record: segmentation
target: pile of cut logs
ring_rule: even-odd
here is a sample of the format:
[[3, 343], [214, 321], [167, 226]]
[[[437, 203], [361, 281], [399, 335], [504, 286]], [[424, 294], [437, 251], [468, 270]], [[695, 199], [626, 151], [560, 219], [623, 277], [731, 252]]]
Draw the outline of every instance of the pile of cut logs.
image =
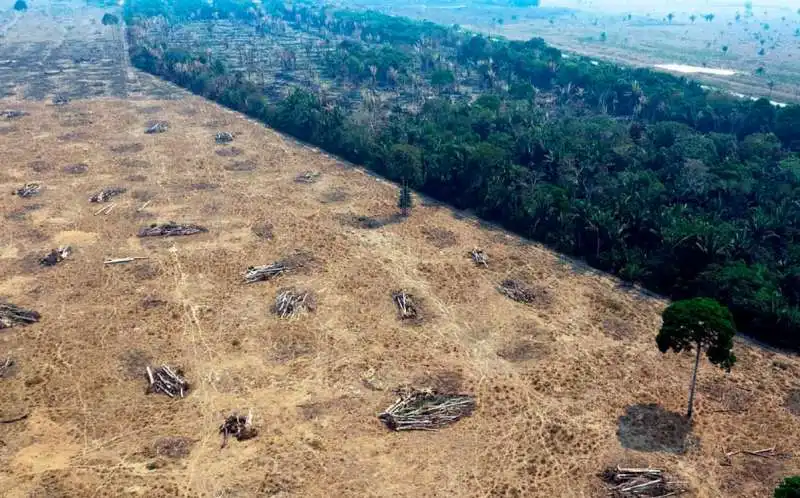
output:
[[379, 415], [379, 419], [390, 429], [395, 431], [408, 430], [435, 430], [455, 422], [464, 417], [471, 415], [475, 408], [476, 404], [474, 397], [468, 395], [446, 394], [441, 394], [431, 390], [407, 389], [398, 393], [399, 397], [396, 402]]
[[110, 200], [110, 199], [126, 192], [126, 189], [121, 187], [110, 187], [102, 190], [98, 192], [90, 197], [89, 201], [93, 203], [104, 203]]
[[145, 131], [146, 134], [153, 134], [162, 133], [167, 131], [169, 127], [168, 123], [164, 121], [158, 121], [148, 127]]
[[418, 310], [412, 295], [408, 294], [404, 291], [397, 291], [391, 294], [393, 299], [398, 309], [400, 320], [415, 319], [419, 318]]
[[41, 187], [39, 183], [30, 182], [25, 184], [21, 187], [12, 193], [22, 198], [28, 198], [33, 196], [39, 194]]
[[286, 289], [279, 292], [276, 298], [275, 304], [273, 308], [274, 313], [278, 315], [282, 318], [289, 318], [305, 310], [312, 311], [315, 307], [313, 296], [309, 292], [295, 289]]
[[189, 384], [182, 376], [181, 370], [174, 371], [167, 365], [163, 365], [154, 369], [148, 366], [146, 370], [149, 382], [147, 393], [156, 393], [161, 392], [172, 398], [179, 396], [181, 399], [189, 389]]
[[687, 491], [683, 483], [675, 481], [661, 470], [649, 468], [623, 468], [618, 466], [614, 468], [608, 468], [599, 475], [608, 485], [609, 496], [616, 498], [630, 498], [643, 497], [660, 498], [670, 496], [676, 496]]
[[215, 142], [218, 144], [227, 144], [232, 142], [234, 138], [233, 134], [229, 132], [218, 132], [215, 136]]
[[71, 250], [70, 246], [62, 246], [58, 248], [51, 250], [52, 251], [39, 260], [40, 265], [45, 266], [54, 266], [62, 261], [67, 258], [71, 254]]
[[38, 312], [22, 308], [10, 303], [4, 302], [0, 302], [0, 329], [9, 328], [19, 325], [27, 325], [33, 323], [38, 322], [41, 316]]
[[256, 266], [249, 266], [244, 274], [245, 283], [251, 283], [269, 280], [274, 277], [276, 277], [292, 269], [288, 264], [279, 261], [268, 265]]
[[168, 222], [170, 223], [157, 224], [153, 224], [148, 227], [142, 228], [138, 233], [138, 237], [180, 236], [190, 235], [209, 231], [207, 229], [201, 226], [192, 224], [178, 224], [174, 222]]
[[484, 251], [479, 249], [473, 249], [470, 253], [473, 260], [476, 265], [482, 265], [486, 268], [488, 265], [488, 260], [486, 255]]
[[222, 445], [223, 449], [226, 445], [229, 437], [234, 437], [239, 441], [250, 439], [256, 436], [258, 431], [252, 426], [252, 412], [249, 412], [247, 417], [242, 416], [235, 413], [227, 417], [223, 424], [219, 427], [219, 433], [223, 435]]

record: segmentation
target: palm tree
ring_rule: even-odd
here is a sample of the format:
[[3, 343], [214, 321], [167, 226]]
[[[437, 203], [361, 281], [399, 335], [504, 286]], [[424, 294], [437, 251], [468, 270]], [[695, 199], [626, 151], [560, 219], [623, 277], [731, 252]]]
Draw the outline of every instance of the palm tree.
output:
[[674, 13], [670, 12], [667, 16], [669, 23], [672, 23], [673, 19], [674, 19], [675, 15]]

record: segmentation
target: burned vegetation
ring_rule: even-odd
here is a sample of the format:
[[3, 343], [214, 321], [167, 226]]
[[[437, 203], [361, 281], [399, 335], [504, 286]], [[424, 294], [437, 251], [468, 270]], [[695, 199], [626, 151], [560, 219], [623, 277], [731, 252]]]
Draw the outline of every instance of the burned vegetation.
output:
[[224, 448], [227, 444], [229, 437], [233, 437], [239, 441], [247, 440], [256, 437], [258, 433], [257, 429], [253, 427], [252, 420], [252, 411], [245, 416], [234, 413], [226, 418], [219, 428], [219, 432], [222, 436], [222, 440], [221, 447]]
[[62, 246], [58, 248], [51, 250], [47, 255], [43, 257], [38, 261], [41, 266], [48, 266], [46, 267], [54, 266], [68, 258], [71, 255], [72, 251], [70, 246]]

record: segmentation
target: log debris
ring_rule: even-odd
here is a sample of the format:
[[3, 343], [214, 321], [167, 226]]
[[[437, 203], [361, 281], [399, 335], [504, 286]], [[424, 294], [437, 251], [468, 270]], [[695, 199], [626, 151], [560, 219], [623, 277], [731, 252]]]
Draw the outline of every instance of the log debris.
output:
[[400, 320], [414, 320], [420, 318], [420, 315], [418, 307], [414, 300], [414, 297], [410, 294], [408, 294], [404, 291], [400, 290], [392, 293], [392, 298], [398, 309]]
[[219, 433], [222, 434], [222, 443], [221, 447], [224, 448], [227, 444], [228, 437], [235, 437], [238, 441], [242, 441], [253, 438], [259, 433], [252, 425], [252, 411], [245, 417], [234, 413], [226, 418], [226, 419], [219, 429]]
[[138, 237], [180, 236], [183, 236], [207, 232], [208, 230], [201, 226], [193, 224], [178, 224], [174, 222], [168, 222], [170, 223], [158, 224], [153, 224], [148, 227], [142, 228], [138, 233]]
[[41, 190], [41, 184], [34, 182], [25, 183], [21, 188], [15, 190], [12, 194], [22, 198], [29, 198], [39, 194]]
[[273, 312], [282, 318], [290, 318], [304, 311], [314, 311], [316, 307], [313, 295], [310, 292], [296, 289], [284, 289], [278, 293], [273, 310]]
[[43, 266], [54, 266], [62, 261], [71, 255], [71, 247], [67, 245], [68, 246], [62, 246], [56, 249], [50, 250], [52, 251], [39, 260], [39, 264]]
[[126, 192], [127, 189], [120, 187], [108, 187], [96, 193], [89, 198], [89, 201], [93, 203], [103, 203], [107, 202], [113, 198]]
[[19, 325], [28, 325], [39, 321], [41, 316], [38, 312], [22, 308], [10, 303], [4, 302], [0, 302], [0, 329], [9, 328]]
[[145, 133], [148, 134], [152, 134], [165, 133], [169, 128], [169, 124], [165, 121], [158, 121], [146, 128]]
[[0, 116], [8, 120], [15, 119], [29, 115], [26, 111], [11, 109], [0, 111]]
[[476, 265], [483, 265], [484, 267], [488, 267], [488, 260], [486, 255], [484, 251], [480, 249], [474, 248], [470, 253], [471, 258]]
[[150, 259], [147, 257], [126, 257], [122, 258], [118, 258], [108, 259], [104, 261], [104, 265], [122, 264], [132, 262], [138, 260]]
[[224, 132], [219, 132], [215, 134], [215, 142], [218, 144], [226, 144], [231, 143], [234, 139], [233, 133], [222, 131]]
[[13, 359], [8, 356], [4, 361], [0, 362], [0, 378], [4, 378], [8, 374], [15, 363]]
[[472, 414], [476, 406], [475, 398], [469, 395], [455, 394], [441, 394], [431, 390], [417, 390], [412, 388], [399, 390], [398, 399], [382, 413], [378, 417], [388, 428], [395, 431], [408, 430], [437, 430]]
[[613, 468], [609, 467], [599, 475], [608, 486], [608, 496], [616, 498], [629, 498], [644, 497], [661, 498], [669, 496], [676, 496], [688, 491], [684, 483], [676, 481], [662, 470], [651, 468], [623, 468], [619, 466]]
[[271, 264], [260, 266], [249, 266], [244, 274], [245, 283], [252, 283], [269, 280], [291, 270], [291, 268], [282, 262], [275, 262]]
[[317, 171], [306, 171], [297, 175], [295, 179], [296, 182], [301, 183], [311, 184], [316, 182], [321, 175], [321, 173]]
[[189, 385], [183, 377], [183, 372], [179, 369], [173, 370], [165, 364], [152, 370], [149, 366], [146, 369], [149, 382], [147, 393], [162, 393], [172, 398], [178, 397], [183, 398], [189, 389]]
[[104, 215], [108, 215], [113, 209], [116, 205], [116, 203], [111, 203], [102, 207], [96, 211], [94, 213], [95, 216], [102, 214]]

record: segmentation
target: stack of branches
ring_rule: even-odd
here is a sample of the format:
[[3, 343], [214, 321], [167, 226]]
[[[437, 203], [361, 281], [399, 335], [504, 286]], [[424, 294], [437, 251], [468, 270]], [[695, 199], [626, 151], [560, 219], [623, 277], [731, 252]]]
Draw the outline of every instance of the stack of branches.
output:
[[488, 267], [488, 259], [484, 251], [476, 248], [471, 251], [470, 254], [473, 260], [476, 265], [483, 265], [484, 267]]
[[223, 424], [220, 426], [219, 431], [223, 438], [222, 443], [222, 449], [226, 446], [228, 438], [233, 435], [238, 441], [250, 439], [256, 436], [259, 432], [252, 425], [252, 412], [249, 412], [247, 417], [242, 416], [235, 413], [227, 417]]
[[71, 254], [71, 250], [70, 246], [60, 246], [59, 248], [51, 250], [52, 251], [39, 260], [39, 264], [43, 266], [54, 266], [62, 261], [67, 258]]
[[28, 198], [39, 194], [41, 187], [40, 183], [31, 182], [25, 183], [22, 187], [11, 193], [22, 198]]
[[9, 328], [19, 325], [28, 325], [39, 321], [41, 316], [38, 312], [22, 308], [10, 303], [4, 302], [0, 302], [0, 329]]
[[535, 291], [522, 282], [514, 279], [505, 279], [498, 287], [499, 292], [505, 295], [515, 301], [525, 303], [532, 303], [535, 299]]
[[379, 415], [379, 419], [390, 429], [395, 431], [408, 430], [436, 430], [453, 423], [464, 417], [471, 415], [475, 408], [476, 404], [474, 397], [469, 395], [443, 394], [430, 390], [405, 389], [397, 393], [399, 397], [396, 402]]
[[233, 134], [229, 132], [218, 132], [215, 136], [215, 142], [218, 144], [227, 144], [232, 142], [234, 138]]
[[281, 261], [277, 261], [271, 264], [260, 266], [249, 266], [244, 274], [245, 283], [252, 283], [261, 281], [265, 281], [278, 276], [292, 269], [289, 265]]
[[153, 134], [162, 133], [167, 131], [169, 127], [168, 123], [164, 121], [157, 121], [146, 129], [145, 132], [147, 134]]
[[67, 96], [59, 94], [59, 95], [54, 96], [52, 100], [52, 104], [56, 106], [60, 106], [67, 105], [70, 101], [70, 100]]
[[398, 309], [400, 320], [414, 320], [420, 318], [420, 313], [412, 295], [405, 292], [405, 291], [400, 290], [392, 293], [392, 297]]
[[117, 196], [125, 193], [127, 189], [120, 187], [110, 187], [101, 190], [90, 197], [89, 201], [93, 203], [104, 203]]
[[4, 117], [4, 118], [9, 120], [19, 118], [28, 115], [26, 111], [10, 109], [12, 110], [6, 110], [0, 111], [0, 116]]
[[731, 465], [732, 461], [731, 458], [736, 455], [748, 455], [763, 458], [772, 458], [786, 456], [776, 452], [776, 447], [772, 445], [772, 447], [754, 450], [737, 450], [725, 453], [723, 462], [723, 465]]
[[294, 289], [284, 289], [279, 292], [276, 298], [275, 304], [273, 308], [273, 312], [283, 318], [289, 318], [294, 316], [303, 311], [313, 311], [316, 305], [313, 296], [310, 292]]
[[174, 222], [168, 222], [170, 223], [157, 224], [153, 224], [148, 227], [143, 228], [138, 232], [138, 237], [178, 236], [190, 235], [200, 233], [207, 232], [208, 230], [202, 226], [191, 224], [178, 224]]
[[0, 378], [4, 378], [11, 370], [15, 362], [9, 357], [4, 360], [0, 362]]
[[152, 369], [148, 366], [146, 370], [149, 382], [147, 393], [154, 393], [161, 392], [172, 398], [176, 396], [183, 398], [189, 389], [189, 384], [183, 377], [183, 372], [178, 368], [175, 372], [166, 364], [159, 367]]
[[321, 173], [316, 171], [308, 171], [301, 173], [296, 176], [295, 181], [299, 183], [306, 183], [308, 184], [315, 183], [319, 177], [320, 177]]
[[657, 497], [677, 496], [687, 491], [685, 484], [676, 481], [659, 469], [645, 468], [622, 468], [618, 466], [614, 468], [608, 468], [601, 473], [600, 477], [608, 484], [609, 496], [616, 498]]

